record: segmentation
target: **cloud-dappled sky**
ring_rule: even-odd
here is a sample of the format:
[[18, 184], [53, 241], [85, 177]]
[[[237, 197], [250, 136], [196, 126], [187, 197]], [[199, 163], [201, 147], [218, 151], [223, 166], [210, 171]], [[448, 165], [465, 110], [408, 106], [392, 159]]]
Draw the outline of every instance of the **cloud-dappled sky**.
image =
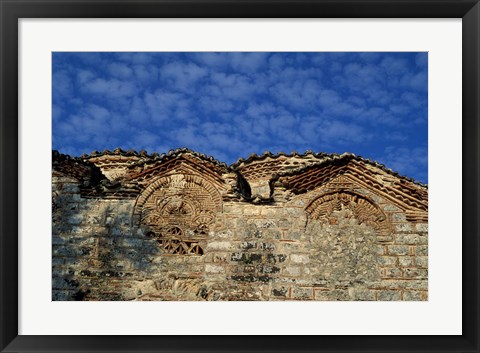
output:
[[186, 147], [214, 157], [229, 164], [252, 153], [306, 151], [335, 153], [351, 152], [382, 163], [403, 175], [427, 183], [427, 176], [428, 58], [426, 53], [293, 53], [235, 52], [149, 53], [139, 52], [106, 53], [88, 52], [76, 53], [54, 52], [52, 76], [53, 148], [75, 157], [96, 150], [120, 148], [163, 153], [178, 147]]

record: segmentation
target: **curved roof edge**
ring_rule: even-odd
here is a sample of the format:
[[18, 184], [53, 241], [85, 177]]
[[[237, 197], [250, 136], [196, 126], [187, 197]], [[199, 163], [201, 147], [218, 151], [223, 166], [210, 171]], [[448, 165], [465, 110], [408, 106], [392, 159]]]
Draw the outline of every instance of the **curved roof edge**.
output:
[[273, 159], [276, 159], [280, 157], [305, 157], [310, 156], [316, 158], [322, 158], [330, 155], [323, 152], [316, 153], [311, 150], [308, 150], [303, 153], [300, 153], [296, 151], [293, 151], [289, 153], [281, 152], [274, 154], [268, 151], [264, 152], [263, 154], [259, 155], [255, 153], [250, 154], [246, 159], [240, 158], [235, 162], [230, 165], [233, 168], [239, 168], [242, 164], [246, 165], [252, 162], [259, 161], [263, 160], [269, 157]]
[[308, 150], [303, 153], [293, 151], [289, 153], [281, 152], [274, 154], [268, 151], [260, 155], [254, 153], [249, 155], [246, 159], [240, 158], [235, 162], [230, 165], [220, 161], [211, 156], [184, 147], [169, 150], [169, 152], [160, 154], [156, 152], [149, 154], [144, 150], [137, 151], [133, 150], [124, 151], [123, 149], [117, 148], [112, 151], [106, 149], [101, 152], [95, 150], [88, 155], [84, 154], [79, 157], [73, 157], [54, 151], [73, 160], [78, 161], [89, 160], [87, 159], [103, 156], [114, 156], [137, 157], [142, 159], [132, 163], [132, 167], [147, 162], [157, 162], [171, 159], [182, 154], [187, 153], [229, 171], [236, 170], [241, 172], [242, 166], [246, 166], [253, 162], [265, 160], [266, 158], [276, 159], [280, 157], [293, 157], [302, 158], [309, 157], [317, 158], [319, 162], [311, 162], [307, 165], [294, 169], [285, 172], [277, 173], [277, 177], [293, 175], [310, 168], [317, 167], [329, 162], [336, 160], [357, 160], [374, 166], [393, 176], [410, 182], [424, 188], [428, 188], [428, 184], [421, 183], [412, 178], [402, 175], [380, 163], [354, 154], [346, 152], [342, 154], [334, 153], [315, 152]]
[[277, 173], [277, 177], [294, 175], [304, 170], [320, 166], [326, 163], [336, 160], [357, 160], [369, 164], [378, 168], [391, 175], [410, 182], [422, 187], [428, 188], [428, 185], [415, 180], [415, 179], [402, 175], [380, 163], [354, 154], [346, 152], [342, 154], [334, 153], [329, 154], [321, 152], [320, 153], [316, 153], [310, 150], [308, 150], [303, 153], [299, 153], [295, 151], [288, 154], [283, 152], [280, 152], [276, 154], [272, 154], [271, 152], [266, 152], [261, 155], [252, 154], [246, 159], [240, 158], [230, 166], [241, 172], [241, 167], [257, 161], [262, 161], [269, 157], [273, 159], [276, 159], [280, 157], [295, 157], [299, 158], [308, 157], [313, 157], [319, 159], [317, 162], [311, 162], [308, 164], [285, 172]]
[[104, 156], [116, 156], [133, 157], [137, 157], [141, 158], [141, 161], [135, 162], [132, 165], [142, 164], [146, 162], [154, 162], [166, 160], [187, 153], [192, 155], [203, 160], [210, 162], [220, 167], [223, 167], [229, 169], [229, 166], [224, 162], [218, 160], [211, 156], [201, 153], [197, 152], [185, 147], [170, 150], [166, 153], [159, 154], [161, 153], [154, 152], [150, 154], [145, 150], [141, 150], [138, 152], [134, 150], [130, 150], [126, 151], [122, 149], [117, 148], [112, 151], [106, 149], [101, 152], [95, 150], [90, 153], [90, 155], [83, 154], [80, 158], [87, 159]]

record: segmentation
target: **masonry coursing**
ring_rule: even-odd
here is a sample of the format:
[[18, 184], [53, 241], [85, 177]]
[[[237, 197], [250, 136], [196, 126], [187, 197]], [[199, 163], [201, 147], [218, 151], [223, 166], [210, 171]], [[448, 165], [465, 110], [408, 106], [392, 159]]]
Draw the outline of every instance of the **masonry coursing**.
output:
[[395, 173], [378, 164], [350, 154], [332, 155], [310, 153], [253, 156], [229, 166], [185, 148], [163, 155], [153, 155], [115, 150], [73, 158], [54, 152], [52, 175], [52, 300], [417, 300], [428, 300], [428, 188]]

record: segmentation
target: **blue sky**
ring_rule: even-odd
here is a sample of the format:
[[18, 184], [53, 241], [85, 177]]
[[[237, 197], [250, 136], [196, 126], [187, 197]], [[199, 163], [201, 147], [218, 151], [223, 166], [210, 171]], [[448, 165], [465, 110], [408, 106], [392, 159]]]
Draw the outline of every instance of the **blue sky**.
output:
[[53, 148], [75, 157], [96, 150], [120, 148], [163, 153], [173, 148], [187, 147], [229, 164], [252, 153], [306, 151], [335, 153], [351, 152], [382, 163], [403, 175], [427, 184], [428, 53], [291, 53], [239, 52], [145, 53], [141, 52], [105, 53], [92, 52], [76, 53], [54, 52], [52, 56], [52, 90]]

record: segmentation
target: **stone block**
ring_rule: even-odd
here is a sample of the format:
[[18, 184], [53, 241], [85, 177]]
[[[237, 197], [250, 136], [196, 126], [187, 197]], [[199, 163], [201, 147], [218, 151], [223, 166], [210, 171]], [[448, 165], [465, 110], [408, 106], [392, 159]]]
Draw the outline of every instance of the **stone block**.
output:
[[405, 213], [393, 213], [392, 216], [392, 221], [395, 222], [407, 222]]
[[428, 254], [428, 246], [423, 246], [423, 245], [421, 246], [416, 246], [415, 249], [415, 254], [418, 256], [427, 256]]
[[428, 282], [425, 278], [424, 280], [409, 280], [404, 282], [404, 284], [403, 288], [407, 290], [428, 290]]
[[386, 290], [381, 290], [377, 292], [377, 300], [380, 301], [397, 301], [401, 300], [401, 293], [400, 291]]
[[59, 245], [54, 245], [52, 248], [52, 256], [55, 257], [61, 257], [76, 258], [77, 256], [81, 256], [81, 251], [75, 248]]
[[275, 240], [281, 239], [282, 235], [281, 231], [277, 229], [266, 229], [262, 231], [262, 233], [264, 238], [269, 240], [272, 239], [277, 239]]
[[409, 247], [405, 245], [388, 245], [387, 247], [389, 255], [408, 255], [409, 253]]
[[348, 290], [339, 289], [327, 290], [323, 290], [315, 289], [314, 292], [314, 296], [315, 300], [326, 301], [332, 301], [349, 300], [350, 298], [348, 291]]
[[313, 289], [312, 287], [293, 287], [292, 290], [292, 298], [302, 300], [311, 300], [314, 298], [314, 294]]
[[262, 238], [262, 230], [261, 230], [254, 226], [248, 226], [245, 230], [244, 236], [248, 239], [249, 238]]
[[286, 254], [268, 254], [266, 259], [267, 261], [267, 263], [274, 264], [286, 262], [287, 256]]
[[415, 259], [416, 263], [416, 266], [422, 268], [427, 268], [428, 266], [428, 256], [417, 256]]
[[424, 236], [420, 236], [419, 234], [396, 234], [395, 237], [395, 243], [398, 244], [408, 244], [412, 245], [421, 244], [426, 244], [428, 238]]
[[298, 207], [285, 207], [284, 210], [284, 214], [289, 217], [306, 217], [305, 211], [304, 208]]
[[78, 280], [65, 278], [59, 277], [55, 277], [53, 278], [52, 279], [52, 289], [73, 289], [78, 288], [79, 284]]
[[118, 237], [124, 235], [125, 235], [126, 231], [119, 227], [115, 226], [116, 227], [112, 227], [110, 233], [111, 231], [111, 235]]
[[352, 300], [361, 301], [375, 301], [376, 299], [376, 292], [373, 290], [371, 290], [363, 288], [358, 288], [352, 287], [354, 288], [349, 288], [348, 291], [349, 295]]
[[398, 268], [388, 268], [384, 270], [384, 273], [385, 277], [392, 278], [402, 278], [403, 274], [402, 270]]
[[78, 225], [82, 224], [82, 223], [84, 219], [83, 214], [81, 214], [75, 213], [77, 214], [72, 214], [68, 216], [67, 221], [68, 224], [74, 225]]
[[275, 228], [277, 227], [276, 222], [276, 220], [270, 219], [251, 219], [246, 222], [250, 225], [256, 226], [257, 228], [264, 229]]
[[62, 192], [67, 193], [75, 194], [80, 192], [79, 185], [80, 184], [72, 183], [64, 183], [62, 187]]
[[415, 257], [411, 256], [398, 256], [399, 266], [404, 267], [410, 267], [415, 265]]
[[53, 257], [52, 260], [52, 266], [63, 265], [65, 264], [65, 259], [63, 258], [59, 258]]
[[275, 250], [275, 245], [272, 243], [261, 243], [260, 245], [260, 249], [264, 251], [270, 252]]
[[52, 300], [55, 301], [65, 301], [69, 300], [71, 291], [57, 290], [52, 290]]
[[243, 271], [246, 273], [254, 273], [256, 269], [255, 266], [249, 265], [247, 266], [245, 266]]
[[277, 224], [279, 228], [290, 228], [292, 224], [292, 221], [288, 219], [284, 218], [277, 220]]
[[413, 230], [412, 224], [408, 223], [400, 223], [395, 225], [395, 229], [397, 233], [412, 232]]
[[231, 242], [225, 241], [212, 241], [214, 242], [210, 242], [207, 244], [207, 248], [208, 250], [219, 251], [228, 251], [232, 249], [233, 249], [233, 245]]
[[230, 279], [234, 281], [247, 283], [252, 282], [261, 282], [266, 283], [271, 282], [272, 278], [266, 275], [259, 276], [251, 275], [233, 275], [235, 276], [230, 276]]
[[381, 281], [377, 281], [366, 284], [369, 289], [381, 289], [392, 290], [403, 289], [408, 281], [395, 279], [382, 279]]
[[217, 253], [212, 255], [212, 261], [215, 263], [227, 263], [228, 261], [228, 254], [219, 254]]
[[261, 213], [261, 206], [252, 205], [248, 205], [243, 207], [243, 214], [247, 216], [256, 215], [260, 215]]
[[423, 301], [428, 300], [428, 292], [424, 291], [404, 291], [403, 294], [403, 300], [406, 301]]
[[90, 225], [101, 225], [102, 223], [103, 218], [101, 215], [95, 214], [87, 214], [86, 217], [86, 223]]
[[223, 208], [223, 212], [224, 214], [239, 215], [243, 214], [244, 207], [241, 206], [237, 204], [224, 204]]
[[377, 259], [377, 263], [384, 266], [394, 266], [397, 262], [397, 257], [393, 256], [378, 256]]
[[138, 248], [144, 245], [144, 239], [138, 238], [125, 238], [121, 240], [121, 245], [126, 248]]
[[71, 200], [74, 202], [79, 202], [84, 200], [82, 199], [80, 194], [72, 194], [71, 196]]
[[299, 240], [303, 238], [305, 238], [305, 233], [300, 231], [295, 231], [289, 230], [285, 232], [284, 238], [287, 240]]
[[274, 298], [284, 298], [288, 297], [289, 293], [289, 288], [284, 286], [278, 286], [280, 287], [272, 288], [271, 295]]
[[428, 233], [428, 224], [426, 223], [420, 223], [415, 225], [415, 228], [417, 232]]
[[428, 236], [425, 232], [424, 234], [419, 234], [419, 244], [422, 244], [427, 245], [428, 243]]
[[385, 236], [377, 236], [377, 241], [380, 242], [385, 243], [392, 242], [393, 240], [393, 236], [389, 235]]
[[283, 269], [283, 273], [288, 276], [300, 276], [302, 273], [302, 268], [298, 266], [288, 266]]
[[225, 227], [229, 229], [235, 229], [237, 228], [237, 224], [238, 220], [237, 218], [228, 218], [226, 219], [225, 220]]
[[59, 235], [54, 234], [52, 237], [52, 245], [62, 245], [66, 243], [65, 239], [64, 238], [59, 236]]
[[233, 230], [229, 229], [226, 230], [218, 231], [213, 234], [214, 237], [217, 238], [224, 238], [233, 239], [235, 234]]
[[256, 249], [257, 247], [257, 242], [253, 241], [245, 241], [241, 243], [240, 246], [241, 249], [244, 250]]
[[263, 207], [261, 210], [261, 214], [266, 216], [269, 217], [281, 217], [283, 213], [283, 208], [281, 207]]
[[259, 265], [258, 268], [258, 272], [261, 273], [270, 274], [279, 273], [281, 270], [281, 268], [273, 265]]
[[407, 278], [428, 278], [428, 271], [427, 269], [407, 268], [405, 269], [404, 270], [404, 276]]
[[262, 254], [252, 253], [232, 253], [231, 256], [231, 261], [234, 262], [240, 262], [246, 264], [250, 264], [261, 263], [262, 261]]
[[306, 264], [310, 262], [310, 259], [308, 255], [304, 254], [291, 254], [290, 257], [291, 262], [297, 264]]

